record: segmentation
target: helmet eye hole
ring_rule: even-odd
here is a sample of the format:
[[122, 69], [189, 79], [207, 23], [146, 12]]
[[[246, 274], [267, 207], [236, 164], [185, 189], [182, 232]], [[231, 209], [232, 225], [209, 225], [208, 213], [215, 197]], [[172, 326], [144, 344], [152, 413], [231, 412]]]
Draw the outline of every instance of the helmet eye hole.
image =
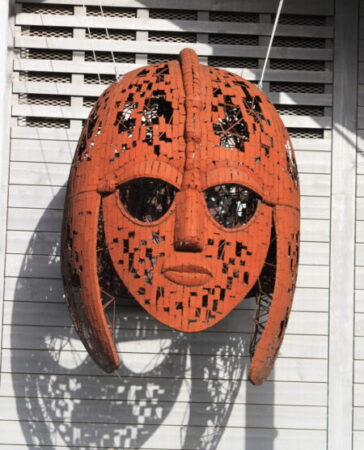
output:
[[227, 228], [236, 228], [248, 222], [253, 216], [257, 208], [259, 202], [261, 198], [253, 191], [245, 186], [237, 184], [223, 184], [213, 186], [205, 190], [204, 193], [205, 199], [210, 213], [219, 224]]
[[177, 189], [168, 183], [160, 179], [150, 178], [138, 178], [123, 184], [118, 187], [119, 191], [119, 197], [128, 213], [135, 218], [143, 222], [152, 222], [157, 220], [163, 216], [169, 209], [174, 199]]

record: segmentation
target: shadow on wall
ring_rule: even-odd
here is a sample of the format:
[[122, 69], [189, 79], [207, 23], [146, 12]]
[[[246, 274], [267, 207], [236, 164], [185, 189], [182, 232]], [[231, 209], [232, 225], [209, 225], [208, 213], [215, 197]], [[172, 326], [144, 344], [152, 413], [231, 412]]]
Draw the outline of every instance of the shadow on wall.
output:
[[[57, 217], [60, 229], [60, 211], [56, 209], [63, 203], [64, 189], [61, 189], [45, 211], [37, 226], [24, 258], [16, 288], [12, 325], [12, 372], [18, 412], [27, 444], [42, 448], [65, 443], [69, 446], [120, 448], [125, 449], [154, 448], [204, 450], [223, 448], [231, 441], [231, 449], [252, 449], [254, 441], [260, 450], [273, 449], [273, 440], [260, 445], [260, 433], [249, 433], [244, 447], [244, 426], [273, 428], [273, 406], [265, 414], [264, 425], [261, 424], [254, 405], [245, 404], [245, 394], [248, 401], [253, 403], [256, 388], [241, 380], [248, 361], [247, 354], [252, 326], [252, 310], [237, 309], [216, 326], [205, 332], [186, 334], [168, 329], [149, 316], [133, 300], [120, 300], [117, 313], [116, 342], [123, 362], [118, 374], [106, 375], [90, 359], [72, 328], [67, 309], [62, 298], [59, 257], [59, 242], [52, 242], [41, 265], [38, 255], [44, 254], [44, 241], [41, 232], [47, 229], [51, 217]], [[269, 392], [264, 387], [266, 402], [273, 404], [273, 391]], [[227, 443], [218, 447], [227, 423], [230, 427], [222, 440]]]

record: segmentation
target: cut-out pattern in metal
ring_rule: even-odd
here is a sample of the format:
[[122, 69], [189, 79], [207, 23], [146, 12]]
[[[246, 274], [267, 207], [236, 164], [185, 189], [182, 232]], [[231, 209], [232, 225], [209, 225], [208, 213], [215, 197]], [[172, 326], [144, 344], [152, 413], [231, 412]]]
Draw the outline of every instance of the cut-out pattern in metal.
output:
[[82, 132], [71, 170], [65, 207], [62, 250], [62, 266], [66, 295], [74, 324], [89, 353], [105, 371], [112, 372], [120, 363], [113, 340], [113, 308], [126, 291], [149, 313], [164, 324], [183, 332], [199, 331], [216, 324], [251, 292], [257, 296], [256, 328], [251, 347], [250, 381], [258, 385], [268, 376], [282, 341], [292, 301], [297, 272], [299, 237], [299, 188], [294, 154], [287, 131], [274, 107], [258, 88], [238, 76], [216, 68], [199, 65], [197, 56], [191, 49], [184, 49], [177, 60], [152, 65], [133, 71], [109, 87], [98, 99]]

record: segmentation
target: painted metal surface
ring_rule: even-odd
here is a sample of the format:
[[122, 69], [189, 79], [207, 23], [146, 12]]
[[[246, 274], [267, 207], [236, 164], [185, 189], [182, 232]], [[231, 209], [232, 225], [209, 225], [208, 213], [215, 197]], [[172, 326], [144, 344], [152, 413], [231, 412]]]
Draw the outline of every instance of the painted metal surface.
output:
[[145, 310], [162, 323], [184, 332], [200, 331], [216, 324], [249, 294], [255, 293], [257, 300], [249, 379], [259, 385], [269, 374], [283, 338], [292, 302], [297, 272], [299, 240], [299, 188], [294, 154], [287, 131], [270, 101], [252, 84], [238, 76], [216, 68], [200, 65], [196, 54], [188, 48], [181, 52], [179, 61], [151, 65], [131, 72], [112, 85], [100, 96], [85, 125], [72, 164], [65, 207], [62, 248], [62, 268], [66, 294], [74, 325], [90, 355], [107, 373], [115, 370], [120, 363], [112, 338], [113, 326], [106, 318], [105, 309], [113, 306], [126, 289]]

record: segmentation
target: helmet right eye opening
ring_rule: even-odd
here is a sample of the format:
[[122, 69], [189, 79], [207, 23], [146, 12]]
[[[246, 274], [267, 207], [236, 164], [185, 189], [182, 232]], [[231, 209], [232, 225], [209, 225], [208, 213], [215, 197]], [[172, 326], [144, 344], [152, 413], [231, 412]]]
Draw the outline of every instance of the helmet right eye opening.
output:
[[245, 186], [239, 184], [229, 183], [216, 185], [205, 190], [204, 193], [205, 200], [210, 213], [215, 220], [221, 225], [226, 228], [237, 228], [249, 222], [254, 215], [261, 198], [257, 193]]

